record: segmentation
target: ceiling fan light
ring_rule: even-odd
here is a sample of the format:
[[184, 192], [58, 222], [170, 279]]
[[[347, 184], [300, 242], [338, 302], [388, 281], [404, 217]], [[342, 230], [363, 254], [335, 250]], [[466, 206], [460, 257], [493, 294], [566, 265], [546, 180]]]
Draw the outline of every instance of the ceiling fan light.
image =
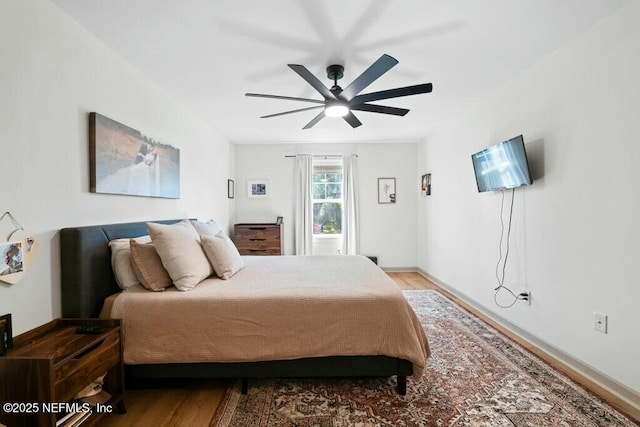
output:
[[349, 112], [349, 108], [345, 105], [341, 104], [335, 104], [325, 107], [325, 115], [329, 117], [342, 117], [346, 116]]

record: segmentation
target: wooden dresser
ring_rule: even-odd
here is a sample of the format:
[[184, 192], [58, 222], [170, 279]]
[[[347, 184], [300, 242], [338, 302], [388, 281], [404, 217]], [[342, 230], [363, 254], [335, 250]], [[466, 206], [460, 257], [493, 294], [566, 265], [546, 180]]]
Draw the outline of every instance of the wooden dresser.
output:
[[[10, 402], [15, 403], [15, 407], [6, 407], [0, 411], [0, 424], [15, 427], [56, 426], [57, 419], [62, 415], [61, 410], [65, 403], [70, 403], [76, 394], [106, 372], [103, 389], [109, 393], [112, 397], [102, 406], [120, 412], [125, 412], [122, 396], [124, 390], [122, 354], [120, 342], [120, 320], [80, 319], [58, 319], [15, 337], [13, 349], [9, 350], [6, 356], [0, 357], [0, 401], [4, 403]], [[92, 413], [86, 421], [82, 423], [83, 427], [95, 423], [104, 413], [92, 408]], [[100, 327], [96, 333], [88, 334], [76, 333], [76, 327]]]
[[241, 255], [283, 255], [282, 236], [282, 226], [277, 224], [270, 223], [266, 224], [260, 223], [245, 223], [234, 225], [234, 242], [238, 250]]

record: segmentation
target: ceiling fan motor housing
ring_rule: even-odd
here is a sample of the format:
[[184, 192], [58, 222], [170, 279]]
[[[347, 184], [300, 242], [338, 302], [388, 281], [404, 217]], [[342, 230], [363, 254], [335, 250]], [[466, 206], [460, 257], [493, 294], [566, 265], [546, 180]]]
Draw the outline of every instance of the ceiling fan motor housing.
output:
[[327, 77], [332, 80], [336, 81], [342, 78], [343, 77], [344, 67], [341, 65], [335, 64], [327, 67], [326, 72], [327, 70]]

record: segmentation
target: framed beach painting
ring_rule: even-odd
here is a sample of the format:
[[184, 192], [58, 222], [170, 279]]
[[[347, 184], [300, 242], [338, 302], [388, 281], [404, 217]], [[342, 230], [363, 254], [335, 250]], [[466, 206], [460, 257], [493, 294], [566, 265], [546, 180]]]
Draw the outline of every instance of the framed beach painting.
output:
[[94, 112], [89, 115], [90, 127], [90, 191], [96, 193], [168, 198], [180, 198], [180, 150], [116, 121]]

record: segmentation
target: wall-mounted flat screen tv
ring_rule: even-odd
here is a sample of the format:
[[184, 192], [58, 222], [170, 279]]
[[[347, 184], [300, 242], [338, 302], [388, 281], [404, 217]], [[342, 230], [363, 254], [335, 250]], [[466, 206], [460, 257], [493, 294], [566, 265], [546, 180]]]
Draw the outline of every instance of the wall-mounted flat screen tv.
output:
[[483, 192], [514, 188], [532, 184], [522, 134], [502, 143], [492, 146], [472, 155], [472, 159], [478, 191]]

